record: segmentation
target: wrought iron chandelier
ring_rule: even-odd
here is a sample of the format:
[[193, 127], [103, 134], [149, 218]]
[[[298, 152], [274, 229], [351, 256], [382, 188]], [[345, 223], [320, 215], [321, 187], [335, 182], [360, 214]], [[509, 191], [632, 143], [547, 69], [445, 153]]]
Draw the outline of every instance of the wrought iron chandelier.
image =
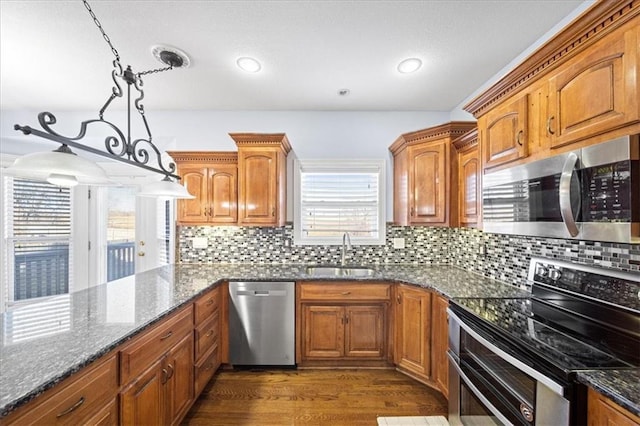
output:
[[[137, 195], [182, 198], [195, 198], [187, 192], [185, 187], [177, 183], [180, 178], [176, 173], [176, 163], [163, 164], [161, 153], [152, 140], [152, 135], [142, 102], [144, 96], [142, 76], [163, 72], [190, 65], [188, 57], [181, 50], [168, 48], [154, 49], [154, 55], [168, 66], [135, 73], [129, 64], [123, 71], [119, 54], [87, 1], [83, 0], [84, 5], [115, 57], [111, 74], [114, 85], [109, 97], [98, 113], [98, 117], [81, 122], [78, 134], [72, 137], [60, 135], [52, 127], [58, 121], [51, 112], [42, 112], [38, 114], [38, 121], [43, 130], [16, 124], [14, 129], [26, 135], [33, 135], [59, 143], [60, 147], [52, 152], [29, 154], [19, 158], [6, 170], [9, 175], [19, 176], [42, 180], [61, 186], [73, 186], [77, 184], [106, 184], [110, 182], [103, 169], [96, 164], [75, 155], [70, 147], [138, 167], [146, 170], [164, 175], [161, 181], [149, 185]], [[125, 132], [104, 117], [104, 113], [115, 99], [123, 96], [121, 81], [127, 84], [127, 124]], [[94, 125], [105, 125], [110, 134], [104, 141], [105, 150], [95, 148], [79, 142], [85, 137], [88, 127]], [[146, 137], [134, 139], [131, 134], [132, 87], [138, 93], [133, 105], [139, 114], [146, 130]], [[158, 164], [150, 165], [153, 156]]]

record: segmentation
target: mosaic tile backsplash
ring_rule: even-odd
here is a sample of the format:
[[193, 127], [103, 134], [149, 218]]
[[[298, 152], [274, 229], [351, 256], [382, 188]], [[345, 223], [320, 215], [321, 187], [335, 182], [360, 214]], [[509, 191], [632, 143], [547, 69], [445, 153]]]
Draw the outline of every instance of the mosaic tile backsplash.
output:
[[[410, 264], [414, 265], [441, 264], [451, 264], [505, 282], [518, 282], [526, 277], [530, 258], [534, 256], [552, 258], [614, 269], [640, 273], [640, 245], [492, 234], [469, 228], [405, 227], [387, 224], [386, 244], [378, 246], [353, 246], [347, 253], [346, 260], [347, 264], [375, 265]], [[179, 261], [187, 263], [196, 263], [331, 264], [339, 264], [341, 255], [340, 245], [322, 246], [293, 246], [293, 224], [288, 224], [283, 227], [248, 227], [222, 226], [210, 227], [188, 226], [179, 228]], [[193, 247], [193, 238], [207, 238], [207, 247], [201, 249]], [[405, 238], [405, 249], [393, 249], [392, 238]]]

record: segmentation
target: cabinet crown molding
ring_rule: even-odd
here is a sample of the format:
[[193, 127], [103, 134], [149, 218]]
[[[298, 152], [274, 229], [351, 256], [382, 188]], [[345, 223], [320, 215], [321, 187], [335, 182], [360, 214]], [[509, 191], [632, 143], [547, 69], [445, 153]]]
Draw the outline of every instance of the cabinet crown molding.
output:
[[568, 25], [544, 45], [539, 48], [520, 64], [485, 91], [467, 104], [462, 108], [478, 118], [522, 87], [538, 80], [553, 70], [609, 33], [640, 15], [640, 0], [608, 0], [597, 2]]
[[238, 161], [238, 154], [234, 151], [167, 151], [167, 154], [171, 156], [175, 162], [179, 163], [184, 162], [208, 162], [223, 163], [236, 164]]
[[453, 141], [452, 143], [456, 150], [460, 150], [478, 143], [478, 131], [477, 127], [476, 127]]
[[238, 147], [249, 147], [251, 146], [266, 147], [270, 146], [275, 147], [280, 147], [287, 155], [291, 150], [291, 145], [285, 133], [229, 133], [229, 135], [235, 142]]
[[394, 155], [407, 146], [419, 143], [445, 138], [445, 137], [456, 138], [464, 134], [477, 126], [476, 122], [468, 121], [453, 121], [444, 124], [416, 131], [403, 134], [395, 140], [389, 149]]

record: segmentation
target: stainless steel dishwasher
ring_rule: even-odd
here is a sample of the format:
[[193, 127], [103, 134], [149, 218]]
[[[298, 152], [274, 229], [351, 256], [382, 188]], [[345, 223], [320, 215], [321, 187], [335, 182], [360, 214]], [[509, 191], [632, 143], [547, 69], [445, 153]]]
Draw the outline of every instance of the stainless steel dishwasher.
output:
[[230, 349], [229, 358], [232, 365], [295, 366], [295, 282], [229, 282], [230, 303], [229, 312], [229, 339]]

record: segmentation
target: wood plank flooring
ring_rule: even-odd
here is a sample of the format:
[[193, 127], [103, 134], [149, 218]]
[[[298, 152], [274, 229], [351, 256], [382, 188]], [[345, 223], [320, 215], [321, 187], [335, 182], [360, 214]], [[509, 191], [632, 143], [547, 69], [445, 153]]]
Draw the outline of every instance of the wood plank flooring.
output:
[[393, 370], [301, 370], [265, 370], [221, 371], [209, 383], [184, 420], [183, 425], [320, 425], [341, 426], [377, 425], [377, 416], [426, 416], [447, 415], [447, 401], [441, 394]]

